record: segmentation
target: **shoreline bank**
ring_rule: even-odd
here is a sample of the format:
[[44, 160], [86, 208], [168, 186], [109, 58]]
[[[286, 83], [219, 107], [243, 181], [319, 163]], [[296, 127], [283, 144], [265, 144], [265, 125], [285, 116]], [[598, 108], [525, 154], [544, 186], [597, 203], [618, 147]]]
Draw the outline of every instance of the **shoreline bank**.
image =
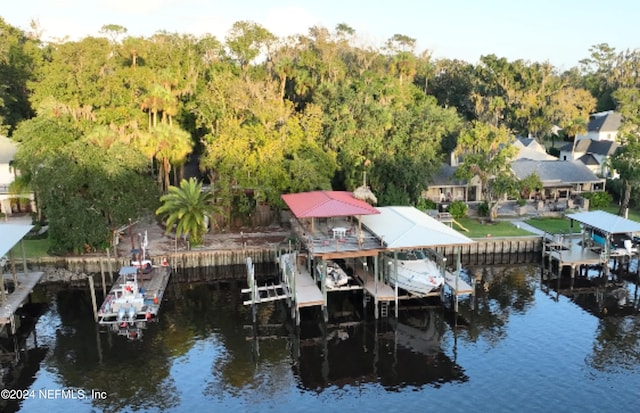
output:
[[[477, 265], [509, 264], [538, 262], [542, 255], [542, 238], [538, 236], [525, 236], [521, 237], [502, 237], [475, 239], [476, 243], [464, 246], [461, 251], [462, 266]], [[245, 265], [248, 256], [256, 264], [262, 265], [275, 264], [278, 243], [273, 245], [253, 248], [207, 249], [198, 249], [190, 251], [180, 251], [176, 253], [156, 254], [148, 256], [157, 264], [166, 259], [169, 266], [178, 271], [201, 268], [210, 268], [241, 265]], [[120, 267], [130, 264], [130, 256], [110, 257], [103, 255], [88, 255], [86, 256], [60, 257], [44, 257], [27, 259], [27, 264], [30, 269], [46, 272], [41, 282], [66, 282], [83, 280], [87, 275], [116, 274]], [[449, 262], [454, 263], [457, 258], [456, 247], [439, 247], [434, 250], [448, 258]], [[19, 264], [16, 269], [19, 273], [23, 268]]]

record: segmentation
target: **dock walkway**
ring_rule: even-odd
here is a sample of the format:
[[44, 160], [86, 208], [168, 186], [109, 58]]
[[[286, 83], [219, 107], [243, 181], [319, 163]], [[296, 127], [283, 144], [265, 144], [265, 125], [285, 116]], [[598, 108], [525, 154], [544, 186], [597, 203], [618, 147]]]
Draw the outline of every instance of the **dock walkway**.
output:
[[[7, 295], [6, 300], [0, 309], [0, 328], [7, 324], [11, 324], [12, 330], [15, 328], [14, 319], [14, 315], [17, 309], [21, 307], [28, 296], [32, 291], [36, 284], [40, 281], [44, 274], [43, 272], [32, 272], [25, 274], [23, 273], [17, 274], [16, 279], [17, 277], [18, 284], [13, 292]], [[3, 274], [4, 281], [13, 280], [13, 275], [9, 274]]]
[[449, 271], [445, 271], [445, 275], [444, 276], [446, 285], [450, 288], [453, 294], [458, 296], [465, 295], [472, 295], [474, 292], [473, 287], [466, 282]]
[[370, 273], [361, 268], [356, 268], [355, 274], [362, 283], [365, 292], [371, 296], [377, 301], [394, 301], [396, 297], [395, 290], [389, 285], [381, 281], [375, 282], [374, 276]]
[[546, 251], [546, 255], [548, 255], [550, 259], [553, 259], [559, 262], [560, 267], [565, 266], [575, 267], [581, 265], [594, 265], [601, 264], [607, 259], [600, 253], [595, 252], [578, 244], [582, 240], [578, 238], [571, 238], [566, 244], [558, 245], [550, 245], [551, 249]]
[[296, 306], [299, 308], [320, 305], [325, 305], [325, 301], [322, 293], [318, 286], [306, 269], [301, 269], [296, 271], [295, 272], [295, 292]]

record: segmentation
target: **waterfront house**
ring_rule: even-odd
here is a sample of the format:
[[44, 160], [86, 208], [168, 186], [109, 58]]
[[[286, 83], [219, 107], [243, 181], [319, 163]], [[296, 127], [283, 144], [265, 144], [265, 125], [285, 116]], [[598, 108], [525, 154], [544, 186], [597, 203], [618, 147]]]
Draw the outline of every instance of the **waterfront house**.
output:
[[591, 171], [600, 176], [606, 177], [610, 177], [610, 172], [606, 166], [608, 158], [614, 154], [619, 145], [616, 141], [617, 134], [621, 124], [621, 115], [613, 111], [605, 111], [590, 115], [589, 121], [586, 134], [577, 134], [573, 143], [567, 144], [560, 148], [560, 160], [578, 160], [588, 167]]
[[428, 184], [428, 188], [422, 193], [422, 197], [438, 203], [450, 202], [456, 200], [461, 200], [467, 202], [471, 202], [481, 200], [481, 187], [479, 178], [475, 177], [468, 182], [464, 179], [459, 179], [454, 176], [458, 166], [454, 166], [447, 164], [443, 164], [430, 180]]
[[[511, 168], [518, 179], [523, 179], [535, 172], [539, 177], [543, 185], [539, 190], [538, 196], [542, 199], [566, 200], [577, 196], [583, 192], [604, 191], [605, 179], [598, 177], [593, 168], [588, 166], [581, 160], [559, 160], [545, 152], [544, 147], [531, 138], [517, 138], [514, 144], [519, 148], [518, 154], [511, 163]], [[455, 178], [457, 159], [452, 158], [452, 165], [444, 164], [431, 179], [428, 184], [428, 189], [423, 192], [422, 197], [438, 203], [444, 203], [459, 199], [466, 202], [483, 201], [479, 178], [475, 177], [469, 182]]]
[[597, 177], [593, 172], [580, 161], [536, 161], [524, 159], [513, 161], [510, 168], [519, 179], [523, 179], [535, 172], [542, 182], [543, 187], [540, 191], [540, 195], [542, 199], [566, 200], [579, 195], [583, 192], [603, 191], [605, 186], [605, 179]]

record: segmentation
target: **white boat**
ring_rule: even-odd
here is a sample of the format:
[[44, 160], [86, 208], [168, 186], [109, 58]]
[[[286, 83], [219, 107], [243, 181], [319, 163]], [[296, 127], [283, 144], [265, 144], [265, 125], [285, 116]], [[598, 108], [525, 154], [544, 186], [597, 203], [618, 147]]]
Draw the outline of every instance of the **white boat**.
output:
[[138, 268], [134, 267], [123, 267], [120, 272], [121, 277], [116, 285], [111, 289], [99, 311], [99, 317], [101, 322], [107, 322], [111, 316], [115, 315], [115, 320], [110, 319], [119, 323], [132, 323], [136, 321], [138, 313], [143, 313], [146, 309], [144, 291], [140, 289], [138, 282]]
[[[330, 289], [335, 288], [346, 285], [349, 281], [349, 277], [343, 269], [336, 263], [331, 260], [326, 261], [327, 269], [327, 275], [325, 281], [326, 287]], [[322, 265], [320, 262], [316, 267], [319, 275], [322, 276], [323, 270]]]
[[389, 279], [391, 284], [406, 291], [416, 295], [425, 295], [436, 289], [440, 288], [444, 283], [444, 279], [439, 268], [435, 262], [428, 258], [424, 252], [419, 250], [413, 250], [397, 253], [397, 268], [393, 256], [386, 256], [385, 259], [389, 268]]

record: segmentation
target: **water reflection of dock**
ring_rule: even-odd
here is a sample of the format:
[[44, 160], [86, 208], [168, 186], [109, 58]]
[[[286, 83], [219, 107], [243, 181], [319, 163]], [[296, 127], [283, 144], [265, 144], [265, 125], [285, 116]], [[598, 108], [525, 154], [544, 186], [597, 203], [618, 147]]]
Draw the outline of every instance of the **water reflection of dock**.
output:
[[378, 383], [388, 389], [409, 386], [421, 387], [430, 385], [437, 386], [450, 382], [466, 382], [468, 378], [461, 367], [444, 353], [441, 347], [442, 329], [443, 320], [433, 312], [420, 312], [425, 318], [433, 317], [426, 325], [420, 326], [411, 325], [407, 320], [386, 319], [335, 327], [319, 338], [300, 343], [296, 360], [295, 370], [305, 388], [316, 391], [335, 386], [360, 385], [364, 383]]

